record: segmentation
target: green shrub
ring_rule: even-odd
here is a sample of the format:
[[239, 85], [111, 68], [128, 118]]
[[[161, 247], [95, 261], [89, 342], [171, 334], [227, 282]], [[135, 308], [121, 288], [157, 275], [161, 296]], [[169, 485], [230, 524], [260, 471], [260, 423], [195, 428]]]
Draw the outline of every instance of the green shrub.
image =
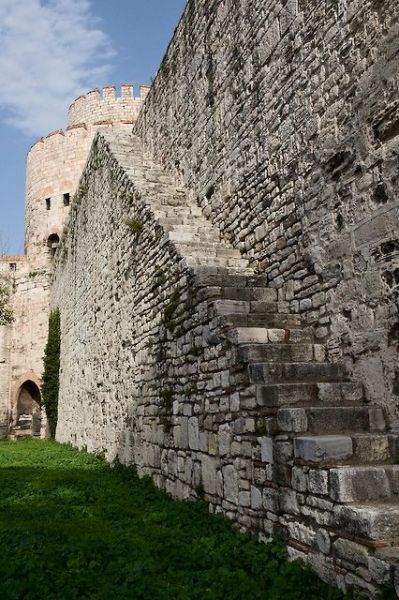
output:
[[140, 220], [133, 218], [126, 220], [126, 224], [131, 231], [135, 234], [138, 235], [142, 232], [143, 228], [143, 224]]
[[42, 390], [43, 403], [46, 413], [49, 425], [50, 433], [51, 437], [55, 437], [57, 423], [58, 411], [59, 380], [60, 358], [60, 311], [57, 309], [50, 313], [48, 339], [45, 350], [44, 361], [44, 370]]

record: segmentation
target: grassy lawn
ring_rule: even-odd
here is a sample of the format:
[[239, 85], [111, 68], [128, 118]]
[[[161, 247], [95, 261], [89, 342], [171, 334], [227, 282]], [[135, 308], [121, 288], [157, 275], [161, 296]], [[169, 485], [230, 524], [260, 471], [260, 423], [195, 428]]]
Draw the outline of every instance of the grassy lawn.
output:
[[131, 469], [112, 469], [100, 458], [51, 442], [26, 441], [17, 443], [0, 442], [0, 600], [69, 600], [75, 599], [122, 600], [126, 599], [145, 600], [339, 600], [343, 595], [319, 581], [314, 575], [297, 564], [288, 564], [284, 549], [277, 544], [269, 545], [259, 544], [251, 536], [239, 534], [225, 519], [209, 515], [203, 503], [187, 503], [175, 502], [156, 489], [149, 479], [139, 480]]

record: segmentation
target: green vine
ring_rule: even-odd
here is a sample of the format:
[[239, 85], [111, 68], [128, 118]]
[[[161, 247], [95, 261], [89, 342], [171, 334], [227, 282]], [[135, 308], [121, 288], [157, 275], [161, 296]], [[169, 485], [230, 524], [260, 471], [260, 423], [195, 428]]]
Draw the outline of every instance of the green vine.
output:
[[13, 312], [9, 306], [10, 295], [10, 291], [8, 286], [0, 283], [0, 326], [8, 325], [14, 320], [13, 316]]
[[55, 437], [57, 423], [58, 413], [59, 379], [60, 359], [60, 311], [57, 309], [50, 313], [49, 322], [48, 341], [45, 349], [44, 360], [44, 370], [42, 390], [43, 403], [46, 413], [49, 425], [50, 433], [51, 437]]

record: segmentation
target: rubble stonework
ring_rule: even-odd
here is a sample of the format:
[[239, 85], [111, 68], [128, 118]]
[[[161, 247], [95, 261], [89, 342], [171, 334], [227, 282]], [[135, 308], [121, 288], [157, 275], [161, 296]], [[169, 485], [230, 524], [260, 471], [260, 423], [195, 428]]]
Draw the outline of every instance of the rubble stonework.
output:
[[135, 465], [141, 475], [150, 474], [158, 485], [177, 498], [204, 497], [213, 512], [222, 512], [246, 529], [259, 532], [266, 538], [281, 536], [287, 541], [291, 557], [306, 559], [323, 579], [344, 589], [357, 588], [373, 596], [384, 579], [392, 585], [397, 571], [391, 553], [399, 534], [397, 436], [391, 433], [384, 409], [366, 398], [363, 384], [353, 380], [344, 363], [326, 361], [326, 348], [301, 316], [291, 312], [289, 302], [279, 299], [278, 290], [227, 242], [222, 240], [218, 228], [205, 218], [189, 194], [147, 156], [137, 136], [103, 131], [97, 135], [72, 208], [68, 231], [59, 247], [50, 303], [60, 309], [62, 334], [58, 440]]
[[[31, 414], [21, 413], [31, 396], [34, 407], [40, 393], [44, 349], [47, 337], [49, 306], [49, 278], [52, 270], [54, 255], [69, 217], [70, 204], [89, 153], [91, 144], [97, 130], [112, 129], [131, 130], [147, 92], [149, 86], [140, 86], [140, 97], [134, 97], [132, 84], [125, 84], [118, 96], [114, 86], [108, 86], [102, 90], [94, 90], [76, 100], [69, 109], [67, 128], [58, 130], [39, 140], [30, 150], [27, 160], [25, 227], [25, 256], [1, 257], [0, 276], [7, 281], [12, 292], [10, 302], [14, 321], [0, 327], [0, 437], [10, 435], [32, 435], [32, 429], [29, 425]], [[46, 435], [46, 425], [43, 417], [42, 435]]]
[[280, 290], [279, 297], [289, 302], [291, 312], [298, 313], [313, 327], [318, 340], [327, 343], [329, 360], [344, 360], [356, 379], [363, 381], [368, 399], [387, 408], [392, 426], [399, 429], [398, 342], [399, 231], [397, 158], [399, 149], [398, 58], [398, 3], [373, 0], [355, 0], [327, 2], [294, 0], [263, 2], [255, 0], [197, 0], [189, 2], [139, 119], [136, 132], [161, 165], [185, 183], [206, 214], [233, 245], [260, 262], [270, 286]]
[[[49, 303], [61, 311], [61, 359], [58, 440], [136, 465], [140, 474], [150, 474], [158, 485], [179, 499], [204, 497], [213, 512], [221, 512], [266, 539], [278, 535], [286, 539], [291, 557], [307, 560], [323, 579], [343, 589], [359, 589], [372, 598], [384, 584], [399, 589], [398, 342], [398, 206], [397, 193], [399, 137], [397, 24], [399, 5], [371, 0], [328, 1], [190, 0], [159, 70], [140, 112], [128, 85], [117, 100], [112, 87], [87, 93], [70, 107], [68, 128], [41, 140], [32, 150], [28, 165], [27, 258], [21, 290], [35, 289], [46, 317]], [[17, 340], [27, 318], [14, 294], [15, 322], [0, 332], [0, 390], [7, 388], [6, 372], [16, 373], [32, 362], [32, 351]], [[40, 285], [28, 284], [30, 252], [36, 273], [44, 275]], [[17, 357], [10, 354], [10, 335], [16, 335]], [[46, 202], [49, 196], [56, 201], [52, 218]], [[0, 415], [14, 413], [10, 400]], [[63, 205], [64, 193], [70, 193], [70, 206]], [[39, 332], [35, 347], [45, 344]], [[32, 332], [39, 327], [32, 315]], [[53, 267], [50, 291], [46, 288]]]

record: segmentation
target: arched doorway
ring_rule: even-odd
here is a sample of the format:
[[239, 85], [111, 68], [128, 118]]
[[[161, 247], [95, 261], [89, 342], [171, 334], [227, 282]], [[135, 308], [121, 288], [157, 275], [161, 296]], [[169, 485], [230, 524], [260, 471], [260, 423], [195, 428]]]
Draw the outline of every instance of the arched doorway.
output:
[[59, 234], [53, 233], [48, 237], [47, 242], [47, 247], [49, 248], [50, 254], [53, 258], [59, 245], [60, 239], [58, 235]]
[[18, 429], [22, 435], [29, 436], [40, 436], [41, 428], [41, 397], [39, 387], [32, 380], [26, 380], [20, 387], [18, 393], [16, 406], [17, 410], [16, 429]]

